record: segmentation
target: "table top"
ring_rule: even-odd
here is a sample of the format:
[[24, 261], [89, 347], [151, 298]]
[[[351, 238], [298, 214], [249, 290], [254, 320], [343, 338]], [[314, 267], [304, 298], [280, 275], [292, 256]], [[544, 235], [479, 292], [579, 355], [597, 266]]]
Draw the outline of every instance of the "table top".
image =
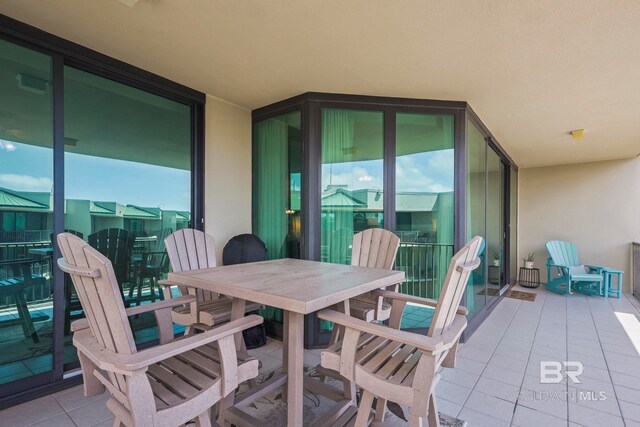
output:
[[275, 260], [180, 272], [170, 272], [167, 279], [178, 284], [194, 287], [303, 314], [308, 314], [376, 289], [404, 282], [404, 272], [293, 259]]

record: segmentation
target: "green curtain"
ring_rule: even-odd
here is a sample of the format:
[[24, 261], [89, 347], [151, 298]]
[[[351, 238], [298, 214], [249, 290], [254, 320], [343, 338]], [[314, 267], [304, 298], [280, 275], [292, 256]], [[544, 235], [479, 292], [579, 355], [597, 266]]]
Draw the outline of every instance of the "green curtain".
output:
[[[322, 244], [323, 248], [321, 260], [326, 262], [346, 264], [350, 258], [350, 252], [349, 247], [354, 234], [353, 221], [353, 208], [347, 205], [351, 199], [349, 190], [340, 189], [335, 191], [342, 193], [342, 197], [322, 197]], [[322, 156], [323, 172], [333, 174], [333, 165], [352, 160], [346, 157], [351, 154], [351, 150], [354, 145], [354, 117], [351, 111], [338, 109], [322, 109]], [[320, 320], [320, 329], [325, 331], [332, 330], [333, 326], [332, 322]], [[326, 200], [335, 200], [325, 205]], [[325, 194], [331, 196], [330, 192]], [[332, 183], [330, 178], [328, 183]]]
[[[347, 203], [351, 198], [349, 189], [339, 189], [335, 192], [342, 193], [342, 197], [323, 197], [322, 216], [322, 243], [324, 247], [322, 261], [343, 264], [347, 263], [350, 256], [349, 247], [354, 233], [353, 220], [353, 207]], [[346, 156], [351, 156], [354, 143], [354, 117], [352, 111], [337, 109], [323, 109], [322, 116], [322, 162], [324, 171], [331, 175], [333, 171], [333, 165], [352, 160]], [[325, 206], [325, 200], [335, 200]]]
[[[454, 192], [443, 192], [438, 194], [436, 205], [437, 210], [436, 215], [437, 232], [436, 242], [440, 244], [453, 245], [454, 237]], [[453, 254], [447, 246], [440, 246], [440, 255], [437, 260], [435, 265], [438, 289], [441, 290], [447, 271], [450, 260]], [[439, 292], [433, 298], [439, 298]]]
[[[288, 187], [288, 125], [282, 121], [275, 118], [256, 123], [255, 130], [257, 154], [256, 171], [257, 175], [256, 186], [258, 211], [257, 212], [257, 228], [255, 232], [264, 242], [268, 250], [268, 259], [278, 259], [285, 256], [285, 241], [288, 230], [288, 225], [286, 216]], [[283, 318], [281, 310], [270, 307], [267, 307], [260, 312], [267, 319], [282, 322]]]

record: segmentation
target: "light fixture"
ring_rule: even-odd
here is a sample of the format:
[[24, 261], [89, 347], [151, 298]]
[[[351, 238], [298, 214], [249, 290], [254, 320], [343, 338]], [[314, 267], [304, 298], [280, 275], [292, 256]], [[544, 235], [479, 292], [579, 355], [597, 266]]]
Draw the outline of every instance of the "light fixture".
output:
[[16, 150], [16, 146], [12, 143], [7, 141], [1, 140], [0, 141], [0, 150], [10, 152]]
[[64, 137], [64, 144], [65, 146], [69, 146], [76, 147], [78, 143], [78, 139], [74, 138], [66, 137]]
[[284, 212], [288, 215], [291, 215], [295, 214], [295, 210], [288, 209]]
[[585, 130], [583, 129], [574, 129], [576, 130], [571, 130], [570, 133], [574, 141], [575, 140], [582, 140], [584, 136]]

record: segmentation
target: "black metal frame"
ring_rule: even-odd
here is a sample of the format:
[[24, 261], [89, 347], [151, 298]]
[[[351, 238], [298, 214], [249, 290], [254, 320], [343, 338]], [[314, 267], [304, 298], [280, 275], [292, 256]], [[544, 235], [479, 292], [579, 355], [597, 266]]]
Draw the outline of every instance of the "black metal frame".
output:
[[[54, 200], [53, 227], [56, 234], [64, 231], [64, 66], [71, 66], [186, 105], [191, 108], [191, 196], [192, 226], [198, 229], [204, 229], [204, 128], [206, 95], [195, 90], [95, 51], [0, 14], [0, 39], [10, 42], [52, 57], [53, 121], [53, 156]], [[82, 378], [77, 376], [64, 379], [63, 351], [64, 291], [63, 274], [54, 266], [53, 275], [53, 296], [54, 306], [53, 329], [53, 371], [39, 374], [6, 384], [0, 385], [0, 409], [79, 383]], [[62, 256], [54, 243], [54, 260]]]
[[[395, 230], [395, 167], [396, 141], [396, 113], [450, 114], [454, 115], [454, 246], [457, 251], [466, 242], [467, 184], [467, 120], [471, 120], [489, 140], [488, 145], [496, 151], [503, 162], [517, 170], [517, 166], [466, 102], [370, 96], [309, 92], [252, 111], [253, 123], [297, 110], [301, 111], [301, 120], [303, 143], [301, 218], [302, 224], [301, 254], [303, 259], [320, 260], [320, 204], [321, 186], [320, 182], [321, 144], [321, 108], [339, 108], [378, 111], [383, 112], [383, 126], [384, 142], [383, 155], [384, 185], [383, 192], [387, 195], [384, 200], [384, 226], [391, 231]], [[329, 333], [320, 332], [319, 321], [315, 315], [305, 317], [305, 348], [323, 347], [328, 342]], [[483, 321], [496, 304], [490, 304], [471, 320], [466, 337]], [[257, 208], [255, 196], [253, 202], [253, 223], [255, 229]], [[255, 184], [256, 152], [254, 139], [254, 170], [253, 179]], [[505, 208], [508, 212], [508, 192], [505, 196]], [[505, 212], [505, 224], [508, 218]]]

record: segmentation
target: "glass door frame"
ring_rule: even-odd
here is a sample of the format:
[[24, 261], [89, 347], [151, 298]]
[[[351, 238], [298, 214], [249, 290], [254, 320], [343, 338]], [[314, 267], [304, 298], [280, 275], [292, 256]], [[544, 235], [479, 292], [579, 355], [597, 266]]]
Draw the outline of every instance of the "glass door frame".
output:
[[[0, 39], [49, 56], [52, 60], [53, 148], [53, 235], [64, 231], [64, 146], [64, 66], [70, 66], [187, 105], [191, 108], [191, 207], [193, 228], [204, 229], [204, 123], [206, 95], [187, 87], [146, 71], [0, 14]], [[64, 345], [64, 277], [54, 261], [52, 285], [53, 293], [53, 336], [52, 343], [53, 365], [51, 371], [0, 385], [0, 410], [29, 399], [56, 391], [81, 382], [79, 371], [65, 372], [63, 351]], [[58, 259], [62, 255], [54, 241], [53, 260]]]
[[[499, 295], [494, 298], [486, 300], [487, 304], [468, 321], [468, 325], [461, 338], [463, 342], [470, 337], [496, 306], [504, 295], [508, 288], [514, 285], [510, 279], [513, 273], [510, 270], [511, 261], [510, 246], [511, 239], [510, 218], [511, 192], [510, 194], [511, 174], [511, 170], [512, 166], [517, 172], [518, 167], [496, 140], [472, 109], [469, 106], [466, 111], [465, 130], [465, 136], [467, 132], [466, 129], [467, 121], [472, 123], [480, 132], [483, 136], [486, 143], [485, 158], [485, 168], [489, 150], [493, 150], [497, 154], [500, 160], [502, 168], [502, 174], [501, 179], [503, 183], [501, 190], [503, 199], [502, 210], [502, 220], [504, 255], [502, 275], [504, 275], [505, 285], [500, 291]], [[459, 225], [464, 231], [463, 237], [467, 234], [467, 206], [465, 197], [464, 207], [465, 211], [464, 217], [460, 219], [465, 223]], [[463, 297], [463, 302], [467, 300], [468, 286]], [[486, 212], [487, 208], [485, 202], [485, 222], [487, 221]], [[466, 145], [464, 155], [467, 156]]]

